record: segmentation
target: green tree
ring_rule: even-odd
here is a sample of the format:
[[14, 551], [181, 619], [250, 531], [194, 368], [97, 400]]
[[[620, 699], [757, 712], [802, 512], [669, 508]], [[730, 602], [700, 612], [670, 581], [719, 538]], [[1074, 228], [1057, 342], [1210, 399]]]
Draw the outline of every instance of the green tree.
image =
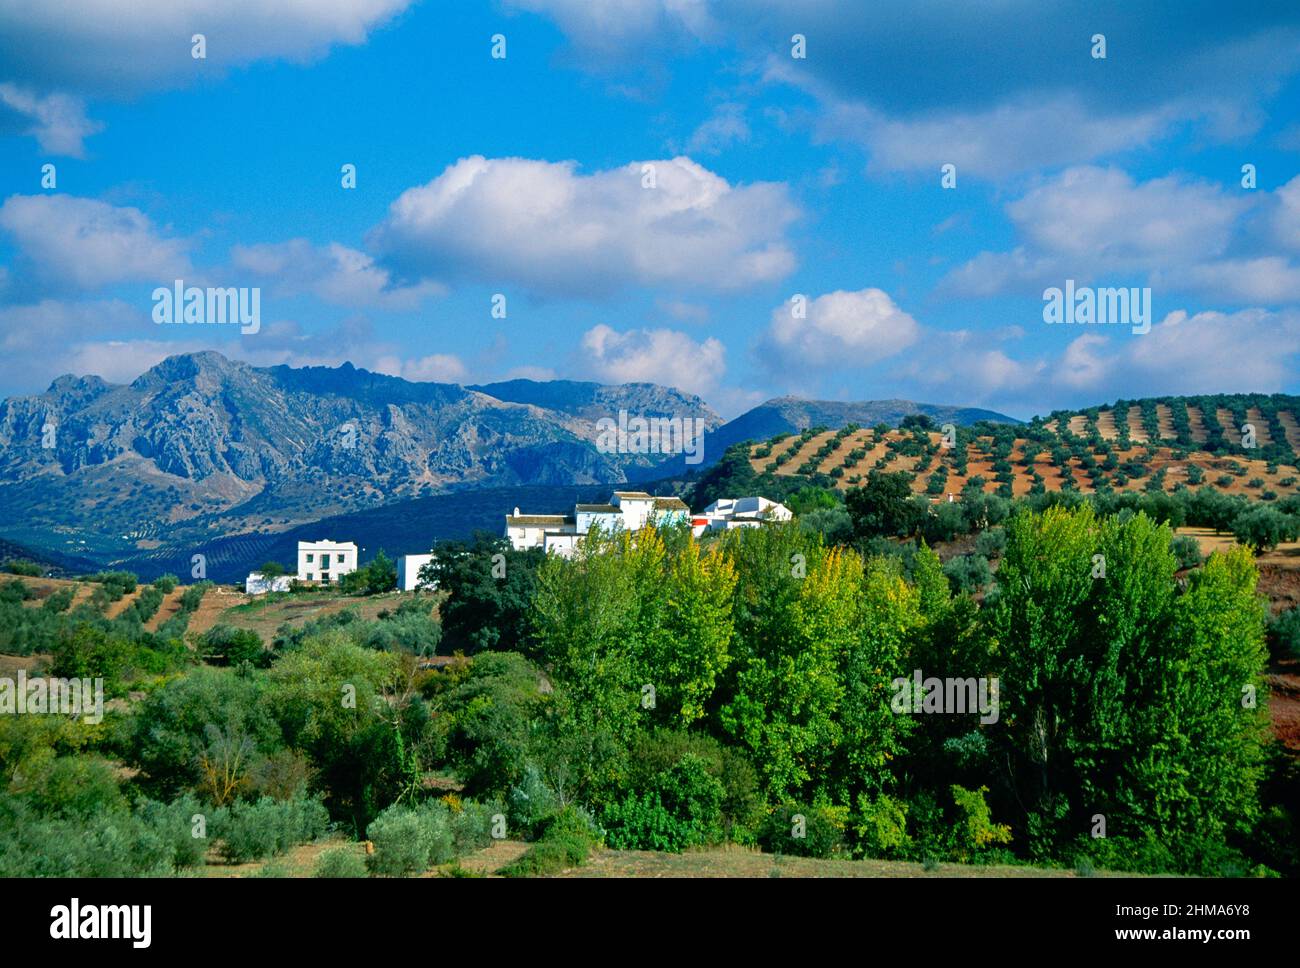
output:
[[914, 476], [906, 472], [887, 472], [872, 470], [865, 486], [847, 491], [845, 500], [846, 506], [853, 520], [855, 534], [861, 538], [880, 536], [906, 536], [914, 532], [918, 524], [917, 506], [912, 503], [911, 483]]

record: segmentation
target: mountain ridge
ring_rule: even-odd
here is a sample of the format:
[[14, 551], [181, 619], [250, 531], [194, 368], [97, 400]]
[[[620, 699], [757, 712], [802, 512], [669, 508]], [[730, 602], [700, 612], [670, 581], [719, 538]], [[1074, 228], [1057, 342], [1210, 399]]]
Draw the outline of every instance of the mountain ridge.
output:
[[653, 383], [606, 384], [569, 380], [460, 384], [411, 381], [353, 366], [261, 367], [208, 350], [170, 356], [123, 385], [96, 376], [63, 374], [43, 393], [0, 400], [0, 529], [13, 538], [79, 554], [92, 547], [103, 553], [122, 554], [175, 543], [197, 544], [219, 535], [283, 531], [305, 523], [398, 501], [474, 488], [605, 486], [664, 479], [698, 467], [658, 453], [611, 453], [597, 446], [599, 421], [626, 409], [631, 415], [701, 418], [705, 431], [705, 462], [719, 458], [730, 439], [761, 438], [799, 423], [924, 412], [957, 420], [976, 413], [1011, 421], [993, 412], [899, 401], [843, 402], [776, 398], [726, 422], [699, 396]]

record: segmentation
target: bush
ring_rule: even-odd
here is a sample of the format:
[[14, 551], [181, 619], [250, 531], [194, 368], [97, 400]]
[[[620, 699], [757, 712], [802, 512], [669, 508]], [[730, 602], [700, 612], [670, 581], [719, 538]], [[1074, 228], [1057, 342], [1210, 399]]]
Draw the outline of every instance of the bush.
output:
[[904, 853], [910, 845], [910, 839], [906, 830], [907, 806], [904, 802], [882, 794], [873, 799], [863, 795], [859, 795], [859, 816], [854, 829], [862, 849], [869, 857], [892, 857]]
[[976, 553], [988, 559], [996, 557], [1002, 553], [1006, 544], [1006, 532], [1004, 527], [994, 527], [979, 534], [976, 540]]
[[459, 808], [451, 810], [450, 821], [454, 853], [458, 857], [486, 847], [492, 843], [495, 818], [505, 818], [505, 808], [498, 802], [481, 803], [473, 801], [464, 801]]
[[260, 637], [255, 631], [237, 628], [221, 622], [208, 630], [199, 640], [200, 651], [205, 660], [236, 666], [246, 662], [258, 664], [262, 662], [269, 656]]
[[803, 806], [796, 804], [788, 804], [773, 810], [760, 830], [759, 841], [765, 850], [773, 853], [828, 858], [842, 851], [847, 815], [846, 808], [826, 806]]
[[43, 570], [39, 564], [26, 560], [10, 560], [4, 564], [4, 571], [11, 574], [32, 577], [38, 577], [43, 574]]
[[317, 878], [363, 878], [368, 876], [366, 860], [358, 851], [355, 846], [349, 846], [325, 850], [318, 859], [312, 875]]
[[1232, 532], [1239, 542], [1251, 548], [1257, 552], [1270, 550], [1285, 540], [1290, 540], [1295, 536], [1296, 524], [1295, 519], [1288, 515], [1266, 506], [1256, 506], [1237, 516], [1232, 523]]
[[972, 594], [982, 590], [993, 579], [987, 558], [982, 555], [962, 555], [953, 558], [943, 566], [943, 571], [955, 590]]
[[221, 844], [220, 853], [228, 863], [244, 863], [282, 854], [295, 845], [311, 841], [326, 833], [329, 823], [328, 814], [322, 803], [314, 798], [299, 797], [289, 801], [278, 802], [269, 797], [263, 797], [256, 801], [239, 801], [217, 812], [216, 825]]
[[1268, 633], [1269, 641], [1275, 655], [1300, 658], [1300, 607], [1293, 607], [1273, 617], [1268, 624]]
[[1175, 536], [1169, 545], [1178, 561], [1180, 568], [1184, 569], [1196, 567], [1202, 563], [1203, 559], [1199, 543], [1194, 536], [1187, 535]]
[[179, 580], [176, 575], [164, 574], [153, 581], [152, 585], [166, 595], [171, 593], [179, 584]]
[[541, 838], [524, 854], [515, 861], [499, 870], [499, 874], [509, 877], [546, 876], [584, 864], [592, 848], [599, 844], [600, 836], [590, 819], [581, 811], [573, 807], [567, 807], [549, 821]]
[[616, 849], [641, 849], [673, 852], [718, 841], [721, 837], [723, 787], [720, 781], [710, 774], [704, 759], [688, 753], [673, 767], [656, 775], [647, 790], [629, 795], [623, 802], [608, 806], [602, 817], [609, 846]]
[[449, 862], [455, 856], [454, 843], [448, 809], [444, 804], [434, 801], [415, 807], [394, 804], [385, 810], [369, 825], [368, 836], [374, 845], [374, 853], [367, 857], [367, 866], [372, 873], [387, 876], [409, 876], [421, 873], [433, 865]]
[[544, 821], [553, 816], [559, 809], [558, 799], [543, 779], [537, 766], [530, 762], [526, 766], [518, 783], [511, 788], [508, 799], [509, 807], [509, 818], [513, 826], [520, 829], [527, 835], [532, 835]]

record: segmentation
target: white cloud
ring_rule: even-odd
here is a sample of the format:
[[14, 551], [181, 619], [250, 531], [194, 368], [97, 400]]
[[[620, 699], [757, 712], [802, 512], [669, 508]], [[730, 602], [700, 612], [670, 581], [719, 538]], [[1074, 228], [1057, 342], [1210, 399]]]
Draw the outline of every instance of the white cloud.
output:
[[[390, 207], [388, 217], [369, 240], [385, 261], [411, 277], [444, 280], [466, 276], [489, 285], [521, 287], [545, 295], [600, 295], [632, 285], [672, 284], [727, 291], [781, 278], [791, 271], [796, 261], [783, 233], [798, 214], [783, 184], [766, 183], [736, 187], [686, 157], [633, 164], [584, 176], [573, 162], [555, 163], [517, 158], [489, 159], [477, 155], [456, 162], [428, 184], [407, 190]], [[652, 165], [653, 187], [648, 187], [644, 166]]]
[[0, 228], [11, 235], [20, 250], [21, 263], [31, 277], [49, 291], [88, 290], [123, 281], [143, 281], [161, 285], [183, 276], [188, 270], [187, 241], [162, 235], [146, 215], [134, 207], [116, 207], [97, 200], [64, 195], [16, 196], [10, 196], [0, 208]]
[[352, 307], [376, 307], [390, 309], [413, 309], [425, 298], [444, 293], [445, 289], [436, 283], [427, 282], [407, 287], [393, 287], [389, 272], [376, 264], [369, 254], [335, 243], [317, 247], [306, 239], [298, 238], [285, 242], [233, 247], [231, 256], [234, 266], [270, 280], [276, 290], [288, 295], [307, 292], [331, 304]]
[[84, 156], [84, 139], [102, 130], [103, 125], [86, 117], [84, 102], [79, 98], [64, 94], [39, 95], [10, 83], [0, 83], [0, 104], [31, 121], [32, 125], [25, 133], [35, 137], [43, 152], [80, 158]]
[[695, 324], [703, 324], [708, 322], [710, 316], [709, 307], [677, 299], [662, 299], [656, 299], [656, 306], [661, 311], [679, 322], [685, 322]]
[[601, 323], [583, 335], [582, 346], [586, 363], [597, 379], [610, 383], [651, 382], [674, 387], [704, 396], [717, 385], [725, 371], [725, 348], [719, 340], [710, 337], [699, 343], [683, 332], [665, 329], [617, 331]]
[[0, 354], [20, 370], [45, 365], [44, 361], [51, 353], [74, 341], [92, 335], [153, 326], [147, 311], [118, 300], [101, 300], [74, 302], [46, 299], [32, 304], [0, 306]]
[[1110, 268], [1149, 267], [1153, 261], [1182, 263], [1220, 255], [1226, 247], [1237, 219], [1251, 205], [1245, 198], [1228, 196], [1220, 186], [1171, 176], [1139, 183], [1120, 169], [1091, 167], [1070, 168], [1007, 206], [1007, 213], [1023, 237], [1041, 251]]
[[[984, 252], [948, 273], [939, 289], [948, 294], [984, 297], [1010, 291], [1041, 293], [1045, 286], [1062, 286], [1067, 278], [1083, 286], [1105, 277], [1144, 276], [1160, 297], [1172, 293], [1201, 293], [1217, 300], [1250, 305], [1300, 302], [1300, 269], [1282, 256], [1244, 253], [1288, 241], [1292, 203], [1300, 211], [1300, 188], [1285, 187], [1273, 195], [1237, 192], [1218, 185], [1171, 176], [1138, 182], [1125, 172], [1112, 168], [1082, 167], [1070, 169], [1039, 185], [1005, 207], [1021, 243], [1007, 252]], [[1271, 226], [1271, 233], [1260, 233], [1255, 223]], [[1259, 209], [1267, 217], [1251, 220], [1248, 216]]]
[[700, 38], [713, 30], [708, 0], [532, 0], [505, 0], [506, 6], [548, 15], [575, 41], [584, 59], [595, 66], [608, 67], [625, 59], [627, 52], [645, 43], [647, 38], [653, 38], [656, 44], [682, 45]]
[[466, 383], [468, 372], [464, 363], [457, 356], [449, 354], [433, 354], [413, 360], [405, 361], [400, 368], [399, 375], [408, 380], [426, 382], [451, 383]]
[[1273, 216], [1273, 227], [1276, 240], [1282, 245], [1294, 252], [1300, 252], [1300, 175], [1297, 175], [1275, 192], [1276, 206]]
[[[361, 44], [373, 30], [409, 6], [412, 0], [297, 0], [287, 3], [268, 3], [263, 0], [131, 0], [44, 0], [38, 4], [19, 0], [0, 0], [0, 59], [7, 77], [40, 87], [102, 96], [135, 94], [142, 91], [185, 84], [227, 68], [272, 58], [305, 62], [321, 56], [334, 44]], [[199, 32], [207, 38], [206, 60], [192, 58], [190, 37]]]
[[[1277, 5], [1214, 9], [1204, 4], [1188, 22], [1171, 29], [1156, 5], [1131, 5], [1107, 31], [1112, 43], [1109, 59], [1093, 60], [1088, 53], [1096, 17], [1078, 5], [1009, 0], [990, 5], [837, 3], [820, 0], [623, 0], [601, 4], [583, 0], [507, 0], [511, 5], [547, 14], [571, 40], [579, 59], [604, 72], [666, 74], [678, 53], [717, 43], [739, 51], [739, 69], [810, 94], [817, 106], [807, 116], [816, 135], [859, 143], [870, 153], [873, 170], [935, 172], [939, 164], [955, 162], [967, 176], [1001, 179], [1040, 166], [1080, 163], [1141, 148], [1188, 130], [1198, 139], [1238, 142], [1262, 126], [1265, 109], [1300, 66], [1296, 12]], [[787, 39], [797, 32], [807, 37], [807, 59], [791, 59]]]
[[801, 307], [792, 299], [772, 310], [769, 326], [758, 348], [760, 356], [769, 369], [776, 373], [808, 369], [815, 366], [864, 367], [901, 352], [918, 340], [921, 329], [915, 319], [896, 305], [887, 293], [873, 287], [857, 291], [833, 291], [807, 302], [802, 319], [798, 314]]
[[685, 151], [689, 154], [717, 154], [734, 144], [747, 142], [752, 134], [745, 117], [744, 105], [729, 102], [718, 105], [710, 117], [700, 124], [692, 134], [687, 143]]
[[964, 176], [998, 180], [1032, 169], [1095, 159], [1151, 141], [1169, 129], [1176, 113], [1168, 110], [1154, 110], [1127, 115], [1103, 116], [1071, 96], [1037, 97], [997, 104], [981, 110], [948, 110], [917, 117], [892, 117], [862, 102], [839, 100], [782, 64], [779, 70], [769, 71], [769, 79], [787, 79], [820, 94], [825, 108], [815, 127], [820, 138], [843, 139], [869, 148], [871, 172], [912, 171], [931, 172], [937, 180], [942, 164], [955, 164], [959, 180]]
[[1169, 273], [1152, 273], [1152, 287], [1194, 291], [1218, 301], [1245, 304], [1280, 304], [1300, 302], [1300, 268], [1277, 255], [1249, 259], [1233, 259], [1197, 265]]
[[1145, 335], [1085, 333], [1071, 341], [1052, 379], [1070, 387], [1101, 395], [1152, 396], [1156, 395], [1231, 392], [1275, 392], [1283, 389], [1295, 372], [1296, 354], [1300, 352], [1300, 314], [1293, 312], [1275, 313], [1260, 309], [1245, 309], [1234, 313], [1206, 312], [1190, 315], [1184, 311], [1171, 312]]

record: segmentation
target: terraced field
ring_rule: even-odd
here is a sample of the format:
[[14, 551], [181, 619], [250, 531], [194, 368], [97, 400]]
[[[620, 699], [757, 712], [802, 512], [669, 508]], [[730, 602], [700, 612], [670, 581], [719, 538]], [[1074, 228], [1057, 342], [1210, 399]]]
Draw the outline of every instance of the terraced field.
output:
[[936, 430], [891, 430], [850, 427], [791, 435], [750, 447], [751, 468], [783, 477], [825, 475], [840, 489], [859, 485], [873, 469], [914, 473], [913, 490], [940, 500], [959, 493], [972, 478], [983, 478], [985, 491], [1016, 495], [1072, 487], [1089, 494], [1101, 484], [1115, 490], [1165, 490], [1208, 483], [1224, 491], [1270, 500], [1298, 492], [1297, 448], [1300, 444], [1300, 401], [1290, 396], [1244, 396], [1220, 398], [1178, 398], [1129, 402], [1082, 412], [1059, 413], [1014, 432], [1002, 429], [961, 433], [954, 447]]

